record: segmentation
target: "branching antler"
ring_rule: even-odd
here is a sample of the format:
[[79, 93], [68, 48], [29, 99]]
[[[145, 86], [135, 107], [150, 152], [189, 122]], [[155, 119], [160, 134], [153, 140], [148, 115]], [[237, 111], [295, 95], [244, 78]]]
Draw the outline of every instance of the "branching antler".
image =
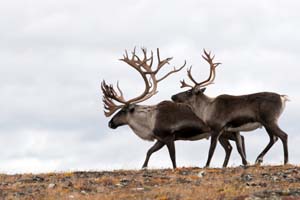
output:
[[153, 54], [152, 50], [149, 59], [147, 56], [147, 50], [144, 48], [142, 48], [143, 58], [138, 57], [135, 52], [135, 47], [130, 58], [129, 57], [127, 50], [120, 60], [126, 63], [130, 66], [137, 70], [142, 77], [145, 85], [145, 88], [142, 94], [136, 97], [129, 100], [125, 100], [122, 92], [118, 84], [117, 85], [118, 92], [114, 89], [112, 85], [107, 85], [104, 80], [101, 86], [103, 93], [103, 101], [105, 105], [104, 107], [107, 111], [105, 113], [106, 116], [110, 116], [118, 109], [123, 106], [114, 104], [113, 101], [114, 100], [124, 105], [127, 105], [131, 103], [138, 103], [146, 100], [150, 98], [157, 93], [157, 84], [166, 78], [170, 75], [179, 71], [185, 67], [186, 63], [184, 61], [184, 65], [177, 69], [175, 67], [170, 71], [160, 78], [158, 80], [156, 76], [157, 76], [158, 72], [173, 58], [168, 58], [161, 60], [160, 58], [159, 49], [157, 49], [157, 66], [155, 70], [152, 69], [153, 61]]
[[210, 72], [209, 77], [205, 80], [199, 83], [194, 79], [191, 73], [191, 66], [187, 71], [187, 73], [189, 78], [194, 84], [194, 86], [187, 84], [184, 80], [179, 82], [181, 82], [181, 88], [185, 87], [198, 88], [204, 87], [208, 85], [213, 84], [213, 82], [215, 79], [215, 70], [217, 66], [221, 64], [222, 63], [214, 63], [213, 60], [216, 57], [214, 56], [211, 57], [211, 52], [208, 53], [204, 48], [204, 55], [202, 55], [202, 58], [206, 60], [209, 63], [210, 67]]
[[103, 94], [104, 112], [106, 117], [108, 117], [110, 116], [116, 111], [123, 106], [121, 105], [117, 105], [112, 101], [114, 100], [119, 102], [120, 103], [124, 104], [125, 102], [123, 95], [123, 94], [119, 88], [118, 86], [118, 89], [120, 93], [120, 95], [117, 94], [112, 85], [107, 85], [105, 81], [103, 80], [101, 84], [101, 87]]
[[204, 59], [209, 63], [210, 67], [210, 74], [207, 80], [204, 81], [198, 84], [200, 85], [197, 87], [203, 87], [208, 85], [213, 84], [213, 82], [215, 78], [215, 73], [216, 75], [215, 71], [216, 67], [222, 63], [214, 63], [213, 60], [215, 57], [216, 56], [212, 56], [211, 58], [211, 52], [207, 53], [204, 48], [204, 54], [206, 55], [202, 55], [203, 60]]

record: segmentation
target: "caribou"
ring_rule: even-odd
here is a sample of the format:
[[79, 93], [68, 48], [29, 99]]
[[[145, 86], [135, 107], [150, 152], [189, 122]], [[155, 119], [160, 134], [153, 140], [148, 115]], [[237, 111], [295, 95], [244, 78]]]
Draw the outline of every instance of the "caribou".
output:
[[[137, 71], [141, 75], [145, 85], [145, 88], [142, 94], [129, 100], [125, 100], [123, 93], [118, 84], [117, 85], [117, 91], [113, 86], [108, 84], [103, 79], [101, 87], [103, 93], [104, 113], [107, 118], [111, 116], [117, 111], [118, 111], [111, 119], [108, 124], [110, 128], [115, 129], [119, 127], [119, 126], [128, 125], [137, 136], [144, 140], [152, 141], [156, 140], [155, 144], [148, 150], [143, 166], [143, 168], [146, 168], [151, 155], [166, 145], [172, 162], [173, 168], [176, 168], [175, 147], [174, 141], [179, 140], [191, 140], [209, 139], [211, 128], [204, 123], [202, 119], [195, 114], [189, 105], [170, 101], [163, 101], [155, 105], [137, 105], [140, 103], [152, 97], [158, 92], [157, 89], [158, 83], [166, 78], [170, 75], [179, 71], [185, 67], [186, 61], [181, 67], [173, 69], [160, 78], [157, 78], [157, 73], [173, 58], [160, 59], [159, 50], [157, 48], [157, 66], [153, 70], [153, 53], [151, 50], [151, 56], [148, 58], [146, 49], [142, 49], [143, 54], [143, 58], [138, 57], [134, 50], [130, 59], [126, 50], [121, 60]], [[224, 165], [227, 164], [231, 150], [227, 144], [222, 147], [225, 149], [226, 155]], [[228, 140], [236, 140], [236, 138], [231, 135], [227, 136], [225, 134], [220, 137], [225, 143], [229, 143]]]
[[[204, 121], [211, 129], [211, 140], [206, 167], [209, 167], [214, 151], [216, 147], [218, 139], [226, 130], [227, 134], [231, 132], [250, 131], [254, 130], [263, 126], [266, 130], [269, 136], [270, 140], [268, 144], [258, 156], [255, 163], [259, 164], [263, 162], [263, 158], [279, 137], [282, 141], [284, 153], [284, 164], [288, 164], [288, 135], [278, 126], [278, 120], [284, 109], [288, 96], [270, 92], [263, 92], [238, 96], [224, 94], [213, 98], [204, 94], [206, 87], [214, 82], [215, 78], [215, 71], [217, 66], [221, 64], [214, 62], [214, 56], [211, 56], [211, 52], [204, 51], [203, 59], [207, 61], [210, 67], [210, 73], [208, 78], [201, 82], [197, 82], [192, 75], [191, 71], [192, 67], [187, 70], [188, 77], [194, 84], [189, 84], [182, 80], [181, 83], [181, 88], [188, 87], [192, 89], [176, 94], [171, 97], [174, 102], [185, 103], [190, 106], [191, 106], [196, 115]], [[240, 145], [238, 148], [243, 160], [245, 160], [245, 156], [241, 150]]]

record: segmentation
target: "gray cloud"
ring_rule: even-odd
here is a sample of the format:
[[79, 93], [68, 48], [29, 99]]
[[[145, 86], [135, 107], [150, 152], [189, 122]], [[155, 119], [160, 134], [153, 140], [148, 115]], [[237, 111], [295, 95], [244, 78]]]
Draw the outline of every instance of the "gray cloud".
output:
[[[162, 57], [174, 56], [171, 65], [180, 66], [186, 58], [188, 65], [193, 65], [193, 72], [200, 78], [205, 78], [208, 72], [206, 63], [199, 57], [203, 48], [211, 49], [216, 55], [216, 59], [223, 63], [218, 69], [216, 84], [209, 87], [206, 94], [213, 96], [226, 93], [235, 95], [261, 91], [272, 91], [289, 95], [292, 101], [287, 106], [280, 120], [281, 127], [289, 133], [289, 140], [291, 163], [298, 163], [300, 158], [297, 145], [300, 138], [297, 134], [300, 103], [300, 97], [298, 91], [299, 79], [298, 58], [300, 51], [298, 1], [228, 1], [224, 2], [216, 1], [135, 1], [90, 1], [86, 4], [79, 1], [29, 1], [21, 2], [14, 0], [0, 3], [0, 11], [4, 17], [0, 18], [0, 93], [0, 144], [4, 150], [0, 155], [1, 162], [0, 171], [4, 172], [41, 171], [77, 169], [94, 169], [139, 168], [151, 143], [140, 140], [126, 127], [115, 130], [108, 129], [107, 121], [102, 112], [101, 94], [99, 88], [102, 78], [114, 84], [118, 79], [127, 97], [133, 96], [142, 90], [141, 80], [136, 73], [118, 60], [126, 49], [130, 50], [135, 46], [151, 49], [160, 48]], [[178, 165], [203, 166], [206, 160], [209, 141], [177, 142]], [[249, 161], [253, 162], [258, 154], [269, 141], [264, 129], [245, 134]], [[180, 91], [179, 80], [186, 76], [184, 71], [171, 77], [160, 85], [159, 94], [149, 100], [144, 104], [154, 104]], [[158, 167], [171, 167], [166, 149], [153, 155], [149, 166]], [[267, 163], [282, 163], [283, 157], [282, 145], [279, 141], [265, 158]], [[213, 159], [213, 166], [221, 166], [224, 154], [220, 145]], [[235, 151], [230, 164], [238, 166], [241, 162]]]

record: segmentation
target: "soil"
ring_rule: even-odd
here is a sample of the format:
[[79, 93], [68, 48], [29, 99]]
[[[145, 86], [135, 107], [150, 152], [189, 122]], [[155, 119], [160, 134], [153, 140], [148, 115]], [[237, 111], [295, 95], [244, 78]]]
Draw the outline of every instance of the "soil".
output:
[[39, 174], [18, 174], [12, 175], [0, 174], [0, 199], [58, 199], [97, 199], [101, 200], [130, 199], [138, 199], [149, 200], [156, 199], [161, 200], [202, 199], [228, 199], [245, 200], [274, 199], [293, 200], [300, 199], [300, 167], [292, 165], [284, 166], [256, 166], [229, 168], [179, 168], [175, 170], [171, 169], [139, 170], [97, 171], [72, 172]]

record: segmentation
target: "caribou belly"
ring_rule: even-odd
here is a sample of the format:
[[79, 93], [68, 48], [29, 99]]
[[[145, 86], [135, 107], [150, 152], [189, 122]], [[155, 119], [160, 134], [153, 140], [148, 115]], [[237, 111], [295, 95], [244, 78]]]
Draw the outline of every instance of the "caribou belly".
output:
[[209, 139], [209, 138], [211, 134], [209, 133], [204, 133], [196, 135], [189, 137], [176, 137], [177, 140], [184, 140], [193, 141], [200, 140], [206, 138], [204, 139]]
[[262, 124], [258, 122], [250, 122], [252, 123], [247, 123], [239, 126], [237, 127], [226, 127], [225, 129], [226, 131], [235, 132], [242, 131], [246, 132], [248, 131], [252, 131], [258, 128], [262, 128]]

